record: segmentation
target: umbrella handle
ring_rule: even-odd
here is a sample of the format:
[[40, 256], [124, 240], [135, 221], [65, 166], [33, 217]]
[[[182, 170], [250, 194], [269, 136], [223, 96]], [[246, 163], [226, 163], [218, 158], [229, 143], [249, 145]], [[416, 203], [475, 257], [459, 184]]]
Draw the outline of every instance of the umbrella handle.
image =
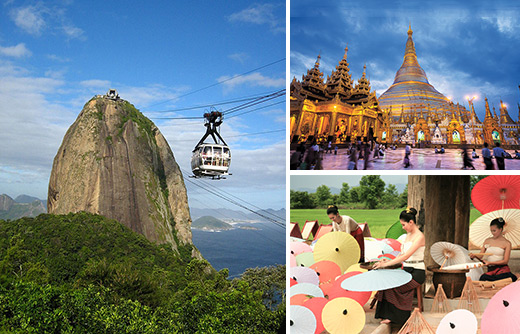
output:
[[441, 265], [440, 269], [441, 271], [443, 267], [446, 262], [448, 257], [446, 255], [445, 258], [442, 264]]

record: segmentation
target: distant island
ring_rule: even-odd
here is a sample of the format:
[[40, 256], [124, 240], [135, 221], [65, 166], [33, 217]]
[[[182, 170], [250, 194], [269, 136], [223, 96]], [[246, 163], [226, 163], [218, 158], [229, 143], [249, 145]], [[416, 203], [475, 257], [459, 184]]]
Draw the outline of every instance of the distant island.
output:
[[228, 230], [233, 229], [233, 226], [223, 221], [211, 216], [203, 216], [194, 221], [193, 221], [191, 226], [193, 229], [208, 230], [215, 231]]
[[206, 231], [214, 231], [212, 232], [230, 230], [235, 228], [249, 230], [259, 230], [258, 228], [251, 226], [242, 226], [234, 224], [227, 223], [219, 219], [212, 216], [203, 216], [193, 221], [191, 228]]

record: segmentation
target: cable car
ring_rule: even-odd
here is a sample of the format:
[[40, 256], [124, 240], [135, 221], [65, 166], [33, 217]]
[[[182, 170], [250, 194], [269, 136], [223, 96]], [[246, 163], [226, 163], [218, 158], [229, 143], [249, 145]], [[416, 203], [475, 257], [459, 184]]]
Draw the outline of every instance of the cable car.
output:
[[[229, 148], [219, 133], [219, 127], [222, 123], [223, 119], [222, 113], [217, 111], [213, 111], [204, 114], [205, 121], [205, 125], [207, 129], [205, 134], [194, 148], [191, 163], [193, 177], [210, 177], [214, 179], [219, 179], [227, 175], [231, 161], [231, 153]], [[214, 143], [207, 143], [203, 142], [210, 136], [214, 139]]]

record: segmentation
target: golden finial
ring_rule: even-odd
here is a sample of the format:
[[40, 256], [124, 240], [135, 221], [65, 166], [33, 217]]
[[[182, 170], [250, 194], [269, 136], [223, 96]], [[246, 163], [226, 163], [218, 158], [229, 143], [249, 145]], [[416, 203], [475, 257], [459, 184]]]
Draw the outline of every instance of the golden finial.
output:
[[320, 64], [321, 55], [319, 54], [315, 63], [315, 67], [318, 68]]
[[345, 51], [343, 59], [346, 59], [347, 57], [348, 48], [348, 44], [347, 44], [344, 50]]
[[411, 28], [411, 23], [410, 21], [409, 26], [408, 34], [410, 37], [413, 33], [412, 29]]

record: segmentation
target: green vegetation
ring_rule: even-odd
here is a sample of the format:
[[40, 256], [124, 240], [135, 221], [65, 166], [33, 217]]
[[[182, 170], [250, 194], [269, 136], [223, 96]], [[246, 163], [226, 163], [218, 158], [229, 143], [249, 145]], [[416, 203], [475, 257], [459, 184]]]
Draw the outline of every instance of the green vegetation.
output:
[[[357, 209], [340, 209], [340, 214], [350, 216], [356, 220], [359, 224], [366, 222], [368, 223], [372, 236], [378, 238], [384, 238], [386, 232], [390, 226], [399, 220], [399, 215], [402, 209], [377, 210]], [[318, 220], [319, 223], [324, 224], [329, 224], [330, 220], [326, 213], [326, 209], [292, 209], [290, 212], [290, 218], [291, 222], [298, 222], [301, 228], [302, 228], [306, 220]], [[472, 222], [482, 214], [473, 208], [470, 211], [470, 222]]]
[[140, 131], [146, 135], [150, 138], [153, 138], [155, 143], [155, 131], [152, 131], [155, 127], [152, 121], [146, 117], [133, 105], [127, 101], [121, 100], [120, 104], [123, 110], [120, 127], [120, 131], [119, 135], [121, 135], [123, 130], [124, 126], [128, 120], [132, 120], [136, 124], [138, 125]]
[[273, 333], [284, 325], [285, 312], [284, 297], [285, 281], [285, 266], [252, 269], [243, 274], [242, 278], [229, 281], [227, 268], [217, 272], [204, 260], [190, 259], [191, 247], [179, 246], [180, 257], [167, 245], [155, 245], [117, 222], [98, 215], [82, 212], [77, 214], [59, 215], [43, 214], [35, 218], [24, 218], [14, 221], [0, 221], [0, 332], [25, 333]]
[[291, 209], [303, 209], [326, 208], [330, 205], [334, 204], [341, 208], [358, 209], [368, 208], [369, 209], [393, 209], [406, 207], [408, 193], [407, 188], [399, 195], [395, 186], [391, 184], [385, 187], [385, 183], [379, 175], [366, 175], [361, 178], [359, 186], [351, 188], [347, 183], [343, 183], [339, 194], [331, 194], [329, 186], [322, 185], [317, 188], [315, 193], [310, 193], [302, 191], [290, 191], [290, 199]]
[[231, 229], [233, 225], [231, 225], [211, 216], [204, 216], [199, 218], [192, 223], [192, 228], [201, 229], [207, 228], [208, 229], [213, 229], [224, 230]]

